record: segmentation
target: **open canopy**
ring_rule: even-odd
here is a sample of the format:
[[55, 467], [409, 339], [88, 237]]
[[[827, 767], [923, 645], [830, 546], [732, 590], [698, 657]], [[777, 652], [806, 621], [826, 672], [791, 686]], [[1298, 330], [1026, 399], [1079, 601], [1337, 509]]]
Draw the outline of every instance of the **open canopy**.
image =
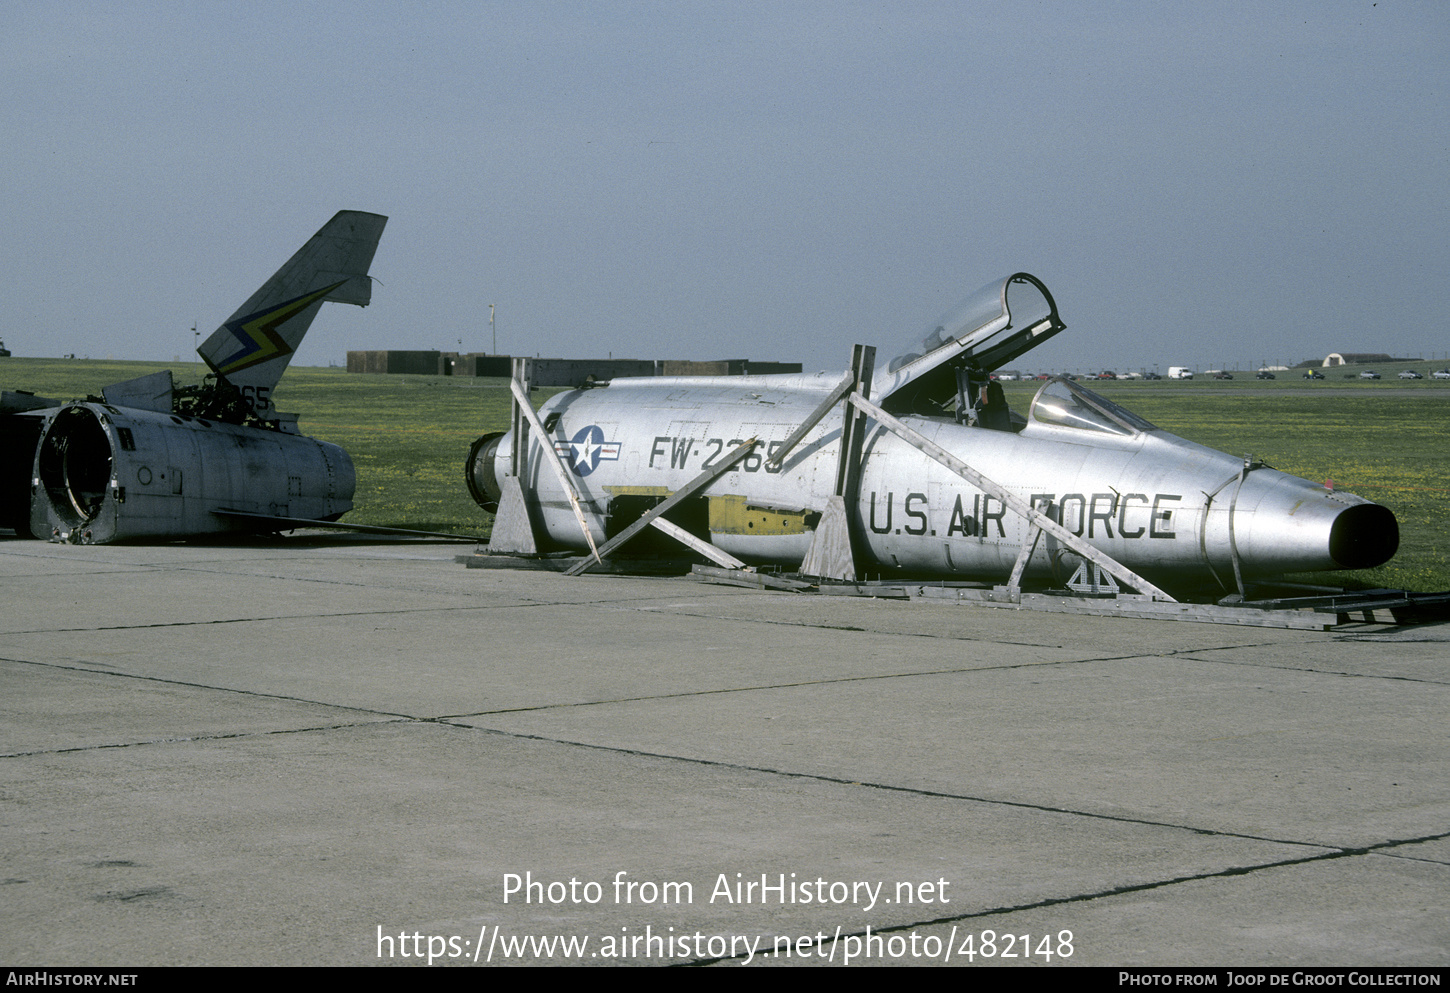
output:
[[958, 393], [957, 369], [966, 369], [982, 379], [1065, 328], [1052, 297], [1043, 283], [1029, 273], [1021, 272], [993, 281], [965, 299], [935, 323], [920, 340], [896, 355], [876, 374], [873, 395], [887, 410], [924, 412], [933, 405], [943, 407], [951, 404]]

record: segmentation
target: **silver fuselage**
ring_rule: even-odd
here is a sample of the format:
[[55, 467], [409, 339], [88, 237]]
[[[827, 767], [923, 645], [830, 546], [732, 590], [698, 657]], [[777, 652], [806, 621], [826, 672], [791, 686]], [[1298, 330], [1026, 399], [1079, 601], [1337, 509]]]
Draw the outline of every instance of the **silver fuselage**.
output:
[[[1398, 536], [1391, 513], [1368, 501], [1211, 449], [1146, 425], [1139, 429], [1066, 423], [1035, 400], [1019, 430], [993, 430], [944, 418], [904, 415], [904, 423], [1134, 571], [1167, 581], [1232, 583], [1235, 552], [1243, 576], [1378, 565], [1393, 553]], [[707, 487], [709, 542], [747, 562], [798, 566], [811, 544], [815, 523], [833, 491], [841, 434], [841, 414], [828, 415], [773, 472], [767, 460], [840, 378], [822, 375], [615, 380], [606, 387], [566, 392], [549, 400], [539, 412], [578, 492], [594, 541], [602, 543], [625, 498], [659, 498], [674, 492], [744, 440], [759, 438], [756, 451]], [[864, 571], [891, 574], [1001, 579], [1010, 572], [1030, 531], [1023, 518], [899, 436], [868, 420], [857, 489], [849, 504]], [[588, 550], [567, 495], [532, 437], [523, 491], [542, 531], [561, 548]], [[1069, 574], [1080, 560], [1046, 536], [1027, 563], [1027, 576]], [[513, 438], [505, 434], [493, 455], [495, 471], [506, 475]]]

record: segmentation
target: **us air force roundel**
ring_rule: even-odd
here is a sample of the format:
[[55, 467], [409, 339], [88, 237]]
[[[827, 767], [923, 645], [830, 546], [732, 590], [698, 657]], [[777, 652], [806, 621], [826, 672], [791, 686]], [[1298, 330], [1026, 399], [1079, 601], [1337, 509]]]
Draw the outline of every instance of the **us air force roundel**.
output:
[[556, 451], [561, 458], [566, 458], [574, 473], [581, 477], [589, 475], [596, 469], [601, 461], [618, 461], [621, 446], [618, 441], [605, 441], [602, 429], [596, 425], [589, 425], [579, 430], [571, 441], [555, 441]]

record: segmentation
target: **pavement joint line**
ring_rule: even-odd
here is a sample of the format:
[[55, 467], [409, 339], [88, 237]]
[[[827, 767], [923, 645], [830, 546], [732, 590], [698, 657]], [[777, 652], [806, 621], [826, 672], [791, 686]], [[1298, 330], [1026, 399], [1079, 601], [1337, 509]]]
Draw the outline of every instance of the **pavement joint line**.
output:
[[428, 717], [384, 711], [281, 694], [274, 694], [127, 672], [0, 656], [0, 661], [92, 675], [131, 679], [266, 699], [273, 699], [397, 718], [410, 721], [448, 723], [474, 717], [669, 699], [677, 699], [722, 694], [829, 685], [865, 681], [1014, 670], [1034, 667], [1079, 664], [1084, 661], [1116, 661], [1137, 656], [1114, 657], [1088, 660], [1057, 660], [1008, 664], [976, 668], [956, 668], [900, 673], [851, 676], [786, 683], [721, 688], [642, 696], [555, 703]]
[[[561, 606], [557, 601], [542, 601], [520, 596], [520, 602], [497, 604], [462, 604], [447, 606], [438, 606], [316, 613], [282, 614], [265, 617], [220, 618], [208, 620], [184, 620], [138, 624], [122, 624], [86, 627], [30, 629], [0, 632], [0, 638], [23, 635], [79, 633], [101, 631], [118, 631], [232, 624], [271, 623], [279, 621], [392, 615], [422, 613], [444, 613], [468, 611], [548, 608]], [[586, 607], [620, 603], [616, 600], [585, 600], [564, 604], [571, 607]], [[389, 590], [405, 592], [438, 593], [434, 590], [415, 588], [393, 587]], [[247, 576], [258, 579], [286, 579], [290, 577]], [[329, 583], [341, 586], [363, 586], [368, 584]], [[716, 618], [728, 622], [731, 618]]]
[[[831, 775], [771, 768], [697, 757], [653, 752], [637, 749], [556, 738], [464, 724], [458, 726], [510, 738], [538, 741], [607, 752], [791, 778], [810, 780], [837, 785], [865, 787], [882, 791], [1016, 808], [1032, 811], [1136, 825], [1184, 831], [1199, 835], [1355, 853], [1362, 849], [1345, 849], [1318, 842], [1301, 841], [1197, 827], [1190, 825], [1052, 806], [1022, 801], [945, 792], [916, 787], [849, 779]], [[1450, 837], [1449, 832], [1392, 844], [1408, 844]], [[1367, 851], [1392, 843], [1386, 842], [1362, 850]]]
[[[1021, 909], [1099, 897], [1181, 881], [1234, 874], [1351, 855], [1377, 853], [1384, 849], [1448, 838], [1450, 831], [1411, 839], [1393, 839], [1371, 845], [1349, 848], [1235, 832], [996, 798], [953, 793], [892, 784], [849, 779], [817, 773], [809, 773], [554, 738], [458, 723], [446, 718], [421, 718], [330, 704], [314, 704], [382, 715], [390, 720], [162, 738], [0, 754], [0, 758], [18, 758], [177, 743], [235, 740], [246, 738], [372, 728], [382, 725], [430, 725], [521, 740], [535, 741], [599, 751], [790, 778], [952, 800], [1181, 831], [1211, 837], [1221, 837], [1300, 847], [1331, 849], [1327, 853], [1236, 870], [1227, 870], [1117, 889], [1083, 897], [1066, 898], [1015, 908]], [[222, 689], [222, 692], [307, 703], [315, 702], [268, 694]], [[1002, 911], [985, 911], [907, 926], [923, 926]], [[128, 677], [205, 689], [219, 689], [150, 677]], [[1394, 857], [1440, 865], [1443, 861], [1411, 856]], [[73, 671], [92, 672], [46, 663], [26, 663]]]
[[1350, 673], [1286, 666], [1261, 666], [1229, 660], [1197, 659], [1186, 653], [1168, 652], [1164, 653], [1088, 657], [1080, 659], [1057, 659], [973, 667], [964, 667], [840, 677], [783, 683], [686, 691], [674, 693], [568, 702], [549, 703], [439, 716], [438, 720], [451, 720], [494, 715], [692, 697], [868, 681], [960, 674], [996, 672], [1033, 668], [1083, 665], [1091, 663], [1127, 661], [1138, 659], [1177, 659], [1181, 658], [1210, 665], [1227, 664], [1251, 667], [1281, 669], [1287, 672], [1314, 675], [1347, 676], [1411, 681], [1442, 685], [1439, 681], [1417, 679], [1413, 677]]
[[460, 720], [474, 717], [648, 701], [686, 698], [712, 695], [840, 684], [845, 683], [958, 674], [997, 672], [1048, 666], [1079, 665], [1087, 662], [1120, 661], [1142, 657], [1134, 655], [1075, 660], [1048, 660], [979, 667], [967, 667], [907, 672], [848, 676], [783, 683], [684, 691], [672, 693], [594, 700], [550, 703], [438, 716], [435, 720]]
[[1418, 637], [1401, 637], [1387, 638], [1382, 636], [1386, 632], [1338, 634], [1334, 640], [1341, 643], [1362, 644], [1444, 644], [1446, 639], [1440, 638]]
[[1258, 662], [1235, 659], [1208, 659], [1194, 657], [1199, 652], [1213, 652], [1234, 650], [1230, 648], [1223, 649], [1210, 649], [1184, 650], [1180, 652], [1164, 653], [1158, 657], [1178, 659], [1182, 658], [1214, 665], [1224, 664], [1253, 668], [1351, 678], [1377, 679], [1418, 683], [1433, 685], [1448, 685], [1450, 679], [1433, 679], [1397, 674], [1355, 672], [1322, 668], [1310, 668], [1266, 662]]
[[[886, 631], [856, 626], [785, 620], [756, 617], [728, 618], [714, 614], [679, 611], [678, 616], [695, 617], [739, 623], [751, 623], [875, 634], [897, 637], [960, 641], [988, 641], [982, 638], [909, 631]], [[994, 637], [988, 643], [1020, 646], [1064, 649], [1068, 646], [1043, 642], [1014, 641]], [[1210, 650], [1223, 650], [1279, 646], [1283, 642], [1252, 642], [1218, 647]], [[747, 595], [758, 591], [746, 590]], [[942, 606], [957, 606], [949, 604]]]
[[1444, 859], [1440, 859], [1389, 852], [1375, 854], [1381, 854], [1388, 858], [1393, 858], [1405, 861], [1409, 861], [1441, 866], [1450, 867], [1450, 860]]
[[[188, 620], [138, 624], [124, 624], [70, 628], [53, 628], [0, 632], [0, 638], [22, 635], [79, 633], [105, 631], [143, 630], [233, 624], [271, 623], [282, 621], [374, 616], [386, 616], [421, 613], [444, 613], [462, 611], [506, 609], [532, 609], [558, 605], [542, 602], [491, 605], [466, 605], [383, 609], [321, 613], [285, 614], [262, 617], [219, 618], [208, 620]], [[570, 606], [589, 606], [585, 603]]]
[[345, 704], [332, 703], [293, 696], [198, 683], [150, 675], [95, 669], [80, 665], [70, 665], [0, 656], [0, 661], [98, 676], [135, 680], [263, 699], [280, 700], [295, 703], [393, 718], [409, 721], [426, 720], [412, 715], [385, 711]]
[[[903, 924], [870, 928], [870, 933], [887, 934], [927, 927], [934, 927], [987, 917], [1006, 915], [1061, 905], [1081, 903], [1204, 880], [1248, 875], [1271, 869], [1293, 867], [1320, 862], [1380, 853], [1381, 849], [1450, 837], [1448, 833], [1423, 838], [1392, 840], [1364, 847], [1338, 849], [1308, 856], [1248, 866], [1238, 866], [1212, 872], [1191, 874], [1141, 883], [1128, 884], [1099, 891], [1064, 897], [1052, 897], [1024, 904], [1010, 905]], [[695, 967], [743, 959], [746, 955], [735, 955], [673, 963], [677, 967]], [[863, 938], [869, 933], [865, 930], [837, 933], [836, 940], [846, 937]], [[776, 952], [754, 953], [757, 957], [777, 958]]]
[[[500, 604], [474, 604], [445, 607], [412, 608], [394, 611], [368, 611], [352, 613], [287, 615], [271, 618], [241, 618], [206, 621], [185, 621], [143, 625], [120, 625], [86, 628], [37, 629], [6, 633], [13, 634], [63, 633], [229, 623], [246, 623], [255, 621], [293, 619], [301, 617], [331, 617], [362, 616], [375, 613], [393, 613], [558, 606], [556, 601], [536, 601], [520, 596], [524, 603]], [[927, 639], [957, 641], [982, 641], [986, 639], [918, 632], [896, 632], [843, 624], [816, 623], [755, 617], [745, 618], [730, 618], [699, 611], [671, 611], [677, 616], [693, 617], [732, 623], [749, 623]], [[217, 568], [201, 568], [184, 565], [178, 567], [156, 566], [136, 567], [134, 571], [158, 571], [197, 572], [238, 578], [323, 584], [331, 586], [371, 588], [372, 584], [287, 575], [267, 575]], [[639, 600], [607, 597], [580, 601], [569, 606], [590, 606], [617, 605], [621, 610], [640, 612], [657, 611], [665, 608], [637, 606]], [[1030, 647], [1067, 647], [1059, 644], [993, 638], [989, 643]], [[1213, 651], [1276, 646], [1281, 642], [1250, 642], [1199, 650]], [[406, 592], [437, 593], [433, 588], [398, 586], [388, 589]], [[445, 595], [477, 595], [466, 590], [451, 590]], [[754, 596], [760, 591], [742, 589], [737, 597]]]
[[[1394, 853], [1391, 849], [1450, 838], [1450, 832], [1405, 839], [1392, 839], [1363, 846], [1343, 847], [1251, 835], [1007, 800], [949, 793], [896, 785], [849, 780], [834, 776], [782, 770], [578, 742], [452, 723], [443, 719], [421, 719], [395, 715], [396, 720], [212, 735], [189, 736], [119, 744], [106, 744], [3, 756], [16, 757], [147, 745], [235, 739], [268, 735], [310, 733], [375, 727], [379, 724], [428, 724], [522, 740], [530, 740], [614, 753], [785, 777], [975, 803], [1190, 832], [1195, 834], [1326, 850], [1304, 856], [1118, 886], [1090, 892], [976, 910], [970, 912], [872, 929], [878, 934], [888, 934], [1101, 899], [1204, 880], [1247, 875], [1270, 869], [1293, 867], [1371, 854], [1442, 865], [1441, 861]], [[700, 966], [735, 960], [743, 956], [725, 956], [675, 964], [685, 966]], [[836, 936], [865, 937], [865, 930]], [[27, 663], [51, 668], [70, 669], [48, 663]], [[242, 691], [226, 691], [258, 696], [270, 696]], [[131, 677], [166, 683], [153, 677]]]
[[0, 759], [20, 758], [126, 748], [183, 743], [219, 741], [277, 735], [310, 733], [373, 727], [385, 724], [419, 723], [413, 718], [399, 717], [392, 720], [349, 723], [333, 725], [320, 725], [307, 727], [192, 735], [95, 744], [90, 745], [7, 753], [0, 753]]

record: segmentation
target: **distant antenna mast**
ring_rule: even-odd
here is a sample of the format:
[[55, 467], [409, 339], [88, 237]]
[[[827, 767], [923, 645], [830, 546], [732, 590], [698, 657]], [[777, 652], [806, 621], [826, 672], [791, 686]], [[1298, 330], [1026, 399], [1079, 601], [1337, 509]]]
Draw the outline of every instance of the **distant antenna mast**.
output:
[[200, 362], [198, 322], [194, 322], [192, 329], [194, 340], [195, 353], [197, 357], [196, 361], [199, 366]]
[[492, 334], [492, 354], [497, 354], [497, 344], [495, 320], [495, 305], [490, 303], [490, 326]]

